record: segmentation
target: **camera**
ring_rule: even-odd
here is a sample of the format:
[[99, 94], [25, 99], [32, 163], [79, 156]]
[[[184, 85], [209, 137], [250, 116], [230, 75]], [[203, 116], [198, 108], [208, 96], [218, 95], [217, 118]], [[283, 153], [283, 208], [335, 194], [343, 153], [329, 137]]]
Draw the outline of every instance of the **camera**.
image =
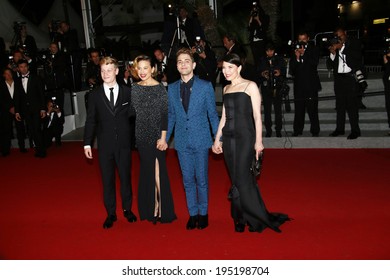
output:
[[365, 77], [362, 71], [361, 70], [357, 70], [354, 74], [354, 76], [359, 85], [360, 88], [363, 92], [367, 89], [368, 85], [365, 79]]
[[309, 44], [303, 41], [291, 41], [291, 39], [288, 43], [288, 45], [292, 46], [295, 49], [302, 49], [300, 48], [306, 49], [308, 45]]
[[26, 24], [26, 22], [22, 22], [16, 21], [18, 22], [14, 22], [14, 26], [13, 27], [14, 31], [16, 34], [20, 34], [20, 32]]
[[53, 19], [51, 21], [51, 30], [54, 32], [58, 32], [56, 31], [60, 28], [61, 22], [61, 20], [57, 20]]
[[56, 97], [51, 97], [53, 108], [53, 109], [57, 110], [55, 109], [59, 109], [59, 107], [57, 103], [56, 102]]
[[328, 40], [328, 45], [330, 46], [341, 43], [341, 41], [340, 37], [336, 36], [333, 37]]
[[250, 13], [251, 17], [255, 17], [258, 16], [259, 10], [257, 3], [258, 2], [253, 2], [252, 4], [251, 15]]
[[195, 47], [195, 52], [198, 54], [202, 54], [200, 53], [204, 52], [204, 48], [201, 44], [201, 37], [197, 36], [196, 38]]

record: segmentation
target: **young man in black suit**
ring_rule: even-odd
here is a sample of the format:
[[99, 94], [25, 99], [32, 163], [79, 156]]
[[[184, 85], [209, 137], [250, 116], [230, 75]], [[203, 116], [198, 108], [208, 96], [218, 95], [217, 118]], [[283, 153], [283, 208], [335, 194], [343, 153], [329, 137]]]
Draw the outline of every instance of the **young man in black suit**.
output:
[[117, 59], [110, 57], [105, 57], [100, 60], [101, 74], [103, 80], [103, 84], [95, 88], [89, 96], [87, 117], [85, 125], [84, 136], [84, 150], [85, 156], [89, 159], [93, 158], [91, 149], [96, 131], [97, 135], [99, 160], [103, 185], [103, 193], [104, 203], [107, 213], [107, 217], [103, 224], [103, 228], [111, 228], [117, 219], [116, 210], [116, 179], [115, 166], [117, 167], [121, 184], [120, 188], [122, 201], [122, 206], [124, 217], [130, 222], [135, 222], [137, 219], [131, 210], [132, 205], [131, 170], [131, 129], [130, 118], [132, 111], [130, 106], [131, 96], [131, 91], [129, 87], [117, 83], [116, 78], [119, 72], [118, 63]]
[[18, 69], [20, 76], [15, 79], [15, 91], [14, 95], [15, 105], [15, 117], [17, 121], [21, 121], [25, 118], [27, 125], [30, 139], [32, 139], [35, 149], [35, 157], [43, 158], [46, 157], [46, 148], [43, 140], [42, 119], [46, 117], [46, 109], [43, 83], [40, 77], [29, 71], [29, 66], [27, 60], [20, 60], [18, 63]]

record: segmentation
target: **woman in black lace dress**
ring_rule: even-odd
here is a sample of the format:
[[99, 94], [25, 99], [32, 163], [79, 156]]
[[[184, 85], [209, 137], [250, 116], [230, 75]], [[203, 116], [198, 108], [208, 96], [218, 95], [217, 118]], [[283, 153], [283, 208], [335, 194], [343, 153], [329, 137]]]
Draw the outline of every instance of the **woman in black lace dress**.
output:
[[223, 94], [223, 108], [222, 115], [215, 141], [212, 148], [213, 152], [218, 154], [223, 152], [229, 175], [232, 182], [231, 195], [231, 214], [233, 219], [236, 232], [243, 232], [247, 224], [249, 227], [249, 231], [260, 232], [268, 227], [277, 232], [280, 232], [279, 226], [289, 219], [287, 215], [281, 214], [269, 213], [266, 208], [261, 196], [255, 175], [250, 170], [251, 165], [254, 155], [257, 159], [264, 148], [262, 141], [261, 98], [258, 87], [255, 82], [244, 79], [239, 75], [242, 68], [239, 55], [233, 54], [229, 54], [224, 57], [222, 71], [225, 78], [232, 83], [224, 87]]
[[168, 99], [165, 87], [152, 77], [156, 74], [154, 63], [150, 57], [141, 55], [134, 60], [134, 68], [141, 81], [132, 85], [132, 104], [136, 113], [135, 129], [136, 143], [140, 157], [140, 172], [138, 190], [138, 207], [140, 219], [151, 221], [155, 224], [158, 220], [162, 223], [169, 223], [176, 219], [166, 164], [166, 150], [168, 146], [166, 140], [168, 105]]

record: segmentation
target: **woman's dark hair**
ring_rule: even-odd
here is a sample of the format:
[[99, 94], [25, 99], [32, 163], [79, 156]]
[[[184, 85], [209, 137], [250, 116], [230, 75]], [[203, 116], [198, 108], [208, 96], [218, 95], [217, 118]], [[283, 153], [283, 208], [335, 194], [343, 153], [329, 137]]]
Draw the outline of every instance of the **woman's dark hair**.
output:
[[241, 59], [239, 55], [235, 53], [230, 53], [228, 54], [223, 57], [222, 61], [236, 65], [238, 67], [242, 65]]

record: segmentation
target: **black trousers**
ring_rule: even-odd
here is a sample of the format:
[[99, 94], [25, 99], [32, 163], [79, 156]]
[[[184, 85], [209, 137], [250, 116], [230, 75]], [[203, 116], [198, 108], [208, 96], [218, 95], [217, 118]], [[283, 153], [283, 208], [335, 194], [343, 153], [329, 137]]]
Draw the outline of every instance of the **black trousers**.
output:
[[[109, 147], [108, 149], [99, 148], [99, 162], [103, 185], [103, 198], [105, 207], [108, 215], [116, 215], [116, 168], [117, 168], [120, 180], [120, 191], [122, 203], [122, 210], [131, 210], [132, 204], [131, 171], [131, 151], [130, 147], [121, 149], [119, 148], [113, 148]], [[114, 142], [111, 146], [115, 146]]]
[[360, 134], [359, 119], [359, 115], [358, 113], [360, 101], [359, 100], [360, 90], [358, 85], [355, 79], [352, 75], [348, 73], [349, 74], [334, 74], [334, 87], [336, 99], [336, 110], [337, 114], [336, 123], [336, 131], [343, 132], [345, 131], [346, 112], [348, 115], [349, 121], [351, 128], [351, 133], [356, 133]]
[[311, 134], [319, 134], [320, 130], [318, 111], [318, 92], [315, 91], [306, 93], [302, 91], [298, 93], [294, 93], [294, 118], [293, 129], [295, 133], [302, 134], [304, 127], [305, 119], [305, 115], [307, 111], [311, 125], [310, 130]]
[[275, 117], [275, 131], [280, 132], [282, 128], [282, 98], [281, 94], [277, 91], [275, 93], [267, 87], [262, 86], [261, 88], [262, 92], [262, 96], [264, 109], [264, 121], [265, 127], [267, 132], [271, 132], [273, 123], [272, 120], [272, 106], [273, 106]]
[[35, 148], [37, 152], [44, 153], [46, 152], [46, 148], [44, 144], [43, 135], [43, 128], [42, 130], [43, 122], [41, 116], [40, 118], [40, 114], [38, 111], [32, 112], [28, 110], [24, 115], [25, 120], [26, 118], [27, 128], [28, 134], [30, 139], [34, 142]]
[[1, 117], [0, 123], [1, 129], [1, 135], [0, 133], [1, 141], [1, 148], [3, 153], [9, 153], [11, 146], [11, 141], [13, 137], [13, 125], [15, 124], [16, 131], [16, 135], [18, 140], [18, 147], [21, 148], [25, 148], [26, 129], [25, 126], [24, 120], [20, 121], [16, 121], [15, 117], [13, 114], [6, 112]]

